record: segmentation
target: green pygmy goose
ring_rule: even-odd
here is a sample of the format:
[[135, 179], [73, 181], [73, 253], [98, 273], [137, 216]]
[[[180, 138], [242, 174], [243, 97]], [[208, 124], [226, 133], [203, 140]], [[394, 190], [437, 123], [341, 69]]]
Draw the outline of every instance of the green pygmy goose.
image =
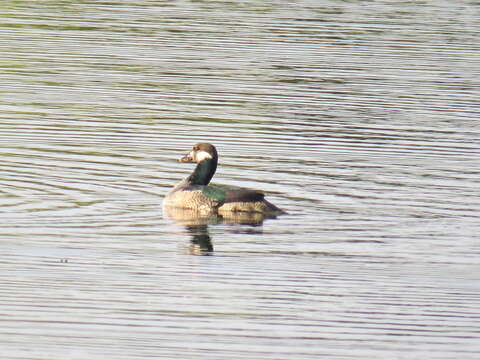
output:
[[197, 163], [193, 173], [176, 185], [167, 195], [164, 200], [164, 206], [169, 207], [182, 208], [210, 212], [244, 212], [261, 213], [267, 215], [277, 215], [285, 212], [263, 198], [264, 194], [258, 191], [246, 189], [234, 186], [213, 185], [209, 185], [210, 181], [214, 175], [217, 167], [218, 159], [217, 149], [212, 145], [208, 143], [199, 143], [194, 145], [192, 151], [178, 161], [185, 163]]

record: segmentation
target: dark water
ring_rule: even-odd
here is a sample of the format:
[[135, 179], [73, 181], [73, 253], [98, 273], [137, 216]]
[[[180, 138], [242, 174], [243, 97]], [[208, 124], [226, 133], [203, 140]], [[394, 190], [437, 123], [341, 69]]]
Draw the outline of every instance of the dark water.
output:
[[[476, 359], [480, 350], [479, 182], [480, 132], [479, 1], [396, 2], [392, 1], [241, 1], [45, 1], [39, 2], [2, 1], [0, 28], [0, 241], [0, 347], [3, 359], [360, 359]], [[239, 220], [195, 225], [168, 219], [162, 212], [162, 197], [193, 168], [175, 161], [197, 141], [212, 141], [220, 152], [220, 166], [213, 181], [266, 191], [269, 200], [289, 213], [253, 226]], [[214, 250], [204, 257], [198, 243], [208, 238]]]

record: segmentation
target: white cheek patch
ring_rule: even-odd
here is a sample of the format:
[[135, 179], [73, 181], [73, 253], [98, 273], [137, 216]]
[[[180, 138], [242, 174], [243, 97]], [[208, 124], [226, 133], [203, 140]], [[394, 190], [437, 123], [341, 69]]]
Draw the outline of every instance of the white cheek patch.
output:
[[195, 158], [196, 162], [200, 162], [204, 160], [212, 159], [212, 157], [208, 152], [204, 151], [198, 151], [197, 153], [196, 151]]

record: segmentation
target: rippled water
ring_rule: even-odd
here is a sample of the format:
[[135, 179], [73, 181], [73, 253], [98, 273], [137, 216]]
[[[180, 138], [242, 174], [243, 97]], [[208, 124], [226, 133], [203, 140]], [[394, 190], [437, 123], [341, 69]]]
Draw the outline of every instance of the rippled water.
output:
[[[435, 2], [357, 1], [160, 1], [44, 1], [38, 2], [3, 1], [0, 28], [0, 174], [1, 249], [0, 272], [0, 348], [4, 359], [141, 359], [146, 358], [189, 359], [476, 359], [480, 350], [479, 234], [480, 76], [478, 42], [480, 5], [479, 1]], [[192, 170], [192, 165], [175, 162], [197, 141], [212, 141], [220, 152], [220, 165], [213, 182], [265, 190], [268, 199], [289, 213], [253, 226], [239, 220], [196, 225], [170, 220], [162, 214], [162, 198], [170, 188]], [[214, 251], [198, 251], [208, 241]]]

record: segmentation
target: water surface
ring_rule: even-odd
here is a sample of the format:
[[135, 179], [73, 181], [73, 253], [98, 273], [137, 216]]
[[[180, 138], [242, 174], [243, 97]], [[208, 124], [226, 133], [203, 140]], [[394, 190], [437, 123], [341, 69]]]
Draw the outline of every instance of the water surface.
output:
[[[479, 96], [478, 1], [395, 2], [307, 1], [294, 2], [151, 1], [81, 1], [3, 2], [0, 29], [0, 197], [2, 257], [0, 261], [1, 349], [5, 359], [145, 359], [362, 359], [381, 358], [476, 359], [480, 350], [479, 219]], [[199, 141], [213, 142], [220, 152], [220, 165], [213, 181], [265, 191], [268, 199], [289, 214], [251, 225], [240, 220], [191, 225], [169, 219], [162, 212], [162, 197], [193, 168], [175, 161]], [[199, 241], [209, 240], [214, 251], [199, 251]]]

